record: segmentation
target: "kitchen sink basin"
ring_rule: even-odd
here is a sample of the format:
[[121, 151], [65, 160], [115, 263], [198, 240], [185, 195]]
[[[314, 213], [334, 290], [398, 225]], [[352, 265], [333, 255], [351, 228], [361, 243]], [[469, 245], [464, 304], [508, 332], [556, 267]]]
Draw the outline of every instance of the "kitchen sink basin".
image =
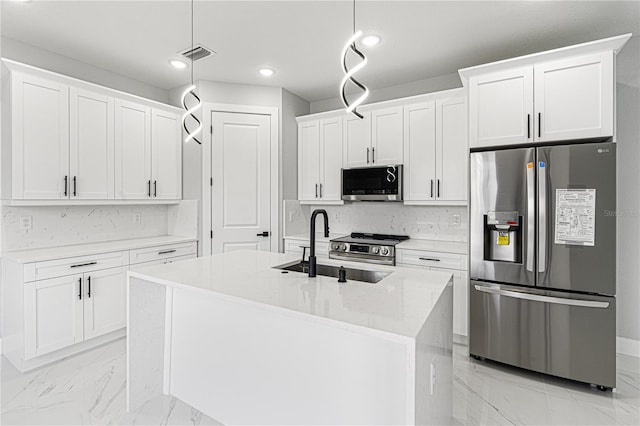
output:
[[[347, 281], [351, 280], [365, 282], [374, 284], [377, 283], [392, 273], [393, 272], [373, 271], [351, 268], [344, 268], [346, 272], [346, 277]], [[296, 261], [273, 267], [276, 269], [280, 269], [284, 271], [299, 272], [307, 274], [308, 272], [308, 263]], [[319, 275], [338, 278], [339, 271], [340, 267], [331, 265], [317, 264], [316, 267], [316, 273]]]

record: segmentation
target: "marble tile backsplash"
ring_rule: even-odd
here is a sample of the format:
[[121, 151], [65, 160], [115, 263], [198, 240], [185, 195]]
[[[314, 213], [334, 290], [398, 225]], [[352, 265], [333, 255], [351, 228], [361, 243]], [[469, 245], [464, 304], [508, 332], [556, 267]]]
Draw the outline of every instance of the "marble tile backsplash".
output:
[[[387, 202], [383, 203], [355, 202], [336, 206], [309, 206], [311, 211], [316, 208], [322, 208], [326, 210], [329, 216], [330, 229], [332, 233], [340, 233], [363, 232], [408, 235], [412, 238], [466, 242], [468, 238], [468, 214], [466, 206], [409, 206], [398, 203]], [[454, 224], [454, 215], [459, 217], [459, 224]]]
[[[167, 205], [127, 205], [125, 206], [79, 206], [33, 207], [2, 207], [2, 251], [98, 242], [122, 239], [140, 238], [167, 235], [168, 218]], [[32, 229], [28, 230], [21, 229], [20, 217], [32, 217]], [[140, 223], [134, 223], [134, 216], [140, 213]]]

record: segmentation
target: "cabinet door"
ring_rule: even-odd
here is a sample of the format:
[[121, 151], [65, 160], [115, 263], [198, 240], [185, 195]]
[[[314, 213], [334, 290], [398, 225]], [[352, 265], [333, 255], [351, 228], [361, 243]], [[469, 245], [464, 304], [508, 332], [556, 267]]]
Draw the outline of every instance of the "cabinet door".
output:
[[69, 173], [69, 86], [57, 82], [13, 72], [12, 77], [12, 199], [27, 199], [50, 200], [69, 198], [65, 193], [65, 180]]
[[151, 176], [151, 111], [149, 107], [134, 103], [120, 100], [115, 100], [115, 109], [115, 198], [120, 199], [149, 199]]
[[372, 143], [371, 164], [378, 166], [393, 165], [403, 164], [403, 107], [396, 107], [377, 110], [371, 112], [372, 132]]
[[87, 339], [99, 336], [124, 327], [126, 322], [126, 267], [120, 267], [86, 273], [84, 275], [83, 297], [84, 303], [84, 338]]
[[613, 136], [614, 98], [613, 51], [539, 64], [535, 66], [535, 105], [537, 125], [535, 135], [537, 141], [551, 141]]
[[337, 117], [330, 119], [325, 119], [320, 121], [320, 159], [321, 163], [320, 174], [320, 198], [325, 201], [340, 201], [342, 192], [341, 183], [341, 170], [343, 162], [342, 121], [342, 117]]
[[362, 112], [363, 120], [353, 115], [349, 115], [343, 119], [343, 163], [345, 168], [360, 167], [364, 167], [371, 164], [371, 112]]
[[405, 137], [404, 141], [406, 158], [404, 173], [405, 178], [404, 185], [404, 199], [408, 201], [414, 201], [435, 200], [436, 150], [436, 123], [435, 102], [427, 102], [406, 106], [404, 111], [405, 131]]
[[298, 170], [299, 174], [298, 183], [298, 196], [300, 201], [314, 201], [318, 199], [319, 195], [319, 191], [320, 147], [319, 124], [318, 120], [308, 121], [298, 124]]
[[70, 92], [70, 199], [114, 199], [114, 107], [113, 98], [103, 95], [86, 91], [71, 87]]
[[469, 141], [470, 147], [484, 147], [524, 143], [533, 141], [533, 67], [529, 66], [488, 75], [472, 77], [469, 82]]
[[28, 359], [48, 353], [66, 347], [83, 340], [83, 315], [82, 274], [68, 276], [26, 283], [24, 288], [25, 302], [25, 358]]
[[152, 164], [153, 198], [161, 199], [178, 200], [181, 198], [182, 190], [182, 152], [181, 129], [181, 116], [175, 113], [161, 110], [153, 109], [152, 122]]
[[431, 270], [436, 271], [451, 273], [453, 274], [453, 333], [463, 336], [467, 336], [469, 303], [468, 300], [468, 288], [469, 284], [468, 279], [468, 273], [465, 271], [452, 270], [432, 267]]
[[438, 200], [447, 201], [467, 201], [467, 177], [468, 151], [466, 117], [466, 101], [463, 97], [438, 101], [436, 109], [436, 138], [437, 142], [436, 147], [437, 168], [436, 177], [436, 196]]

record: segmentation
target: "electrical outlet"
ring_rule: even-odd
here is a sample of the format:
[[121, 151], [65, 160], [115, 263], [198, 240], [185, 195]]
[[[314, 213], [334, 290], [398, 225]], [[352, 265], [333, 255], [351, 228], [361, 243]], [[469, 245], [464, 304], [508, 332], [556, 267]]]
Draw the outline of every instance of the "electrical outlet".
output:
[[293, 222], [295, 219], [295, 211], [290, 211], [289, 214], [289, 219], [288, 217], [289, 222]]
[[461, 223], [461, 215], [459, 214], [453, 214], [452, 219], [452, 224], [455, 226], [459, 226]]
[[339, 221], [340, 219], [340, 214], [339, 212], [335, 212], [334, 215], [334, 220]]
[[430, 366], [430, 395], [433, 395], [434, 393], [435, 384], [436, 380], [436, 371], [435, 367], [433, 363], [431, 363]]
[[133, 213], [133, 223], [136, 224], [140, 224], [141, 222], [141, 213]]
[[20, 229], [28, 231], [32, 229], [32, 216], [21, 216], [20, 219]]

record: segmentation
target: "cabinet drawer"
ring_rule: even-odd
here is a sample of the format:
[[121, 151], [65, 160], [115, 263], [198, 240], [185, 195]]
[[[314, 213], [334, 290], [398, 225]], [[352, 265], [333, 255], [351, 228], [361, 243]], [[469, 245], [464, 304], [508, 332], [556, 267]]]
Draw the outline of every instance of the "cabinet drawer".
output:
[[400, 265], [406, 265], [441, 268], [459, 270], [467, 270], [467, 256], [460, 254], [436, 252], [417, 250], [398, 249], [396, 253], [396, 263]]
[[57, 277], [61, 277], [74, 274], [115, 267], [124, 266], [128, 265], [128, 257], [126, 251], [120, 251], [87, 256], [82, 256], [31, 263], [24, 265], [24, 281], [27, 282]]
[[160, 246], [150, 247], [142, 249], [130, 250], [129, 263], [132, 265], [151, 261], [177, 257], [182, 256], [197, 254], [196, 242], [191, 242], [189, 243], [173, 244]]
[[[301, 256], [303, 252], [303, 247], [309, 247], [309, 242], [301, 240], [285, 240], [285, 253], [299, 253]], [[321, 258], [328, 258], [329, 246], [329, 242], [316, 242], [316, 257]], [[306, 256], [310, 255], [309, 254], [309, 249], [306, 250]]]
[[196, 254], [192, 252], [192, 254], [174, 257], [165, 258], [163, 259], [159, 259], [138, 264], [131, 266], [130, 270], [135, 271], [139, 270], [139, 269], [151, 266], [155, 266], [165, 264], [173, 263], [184, 260], [192, 259], [196, 259]]

